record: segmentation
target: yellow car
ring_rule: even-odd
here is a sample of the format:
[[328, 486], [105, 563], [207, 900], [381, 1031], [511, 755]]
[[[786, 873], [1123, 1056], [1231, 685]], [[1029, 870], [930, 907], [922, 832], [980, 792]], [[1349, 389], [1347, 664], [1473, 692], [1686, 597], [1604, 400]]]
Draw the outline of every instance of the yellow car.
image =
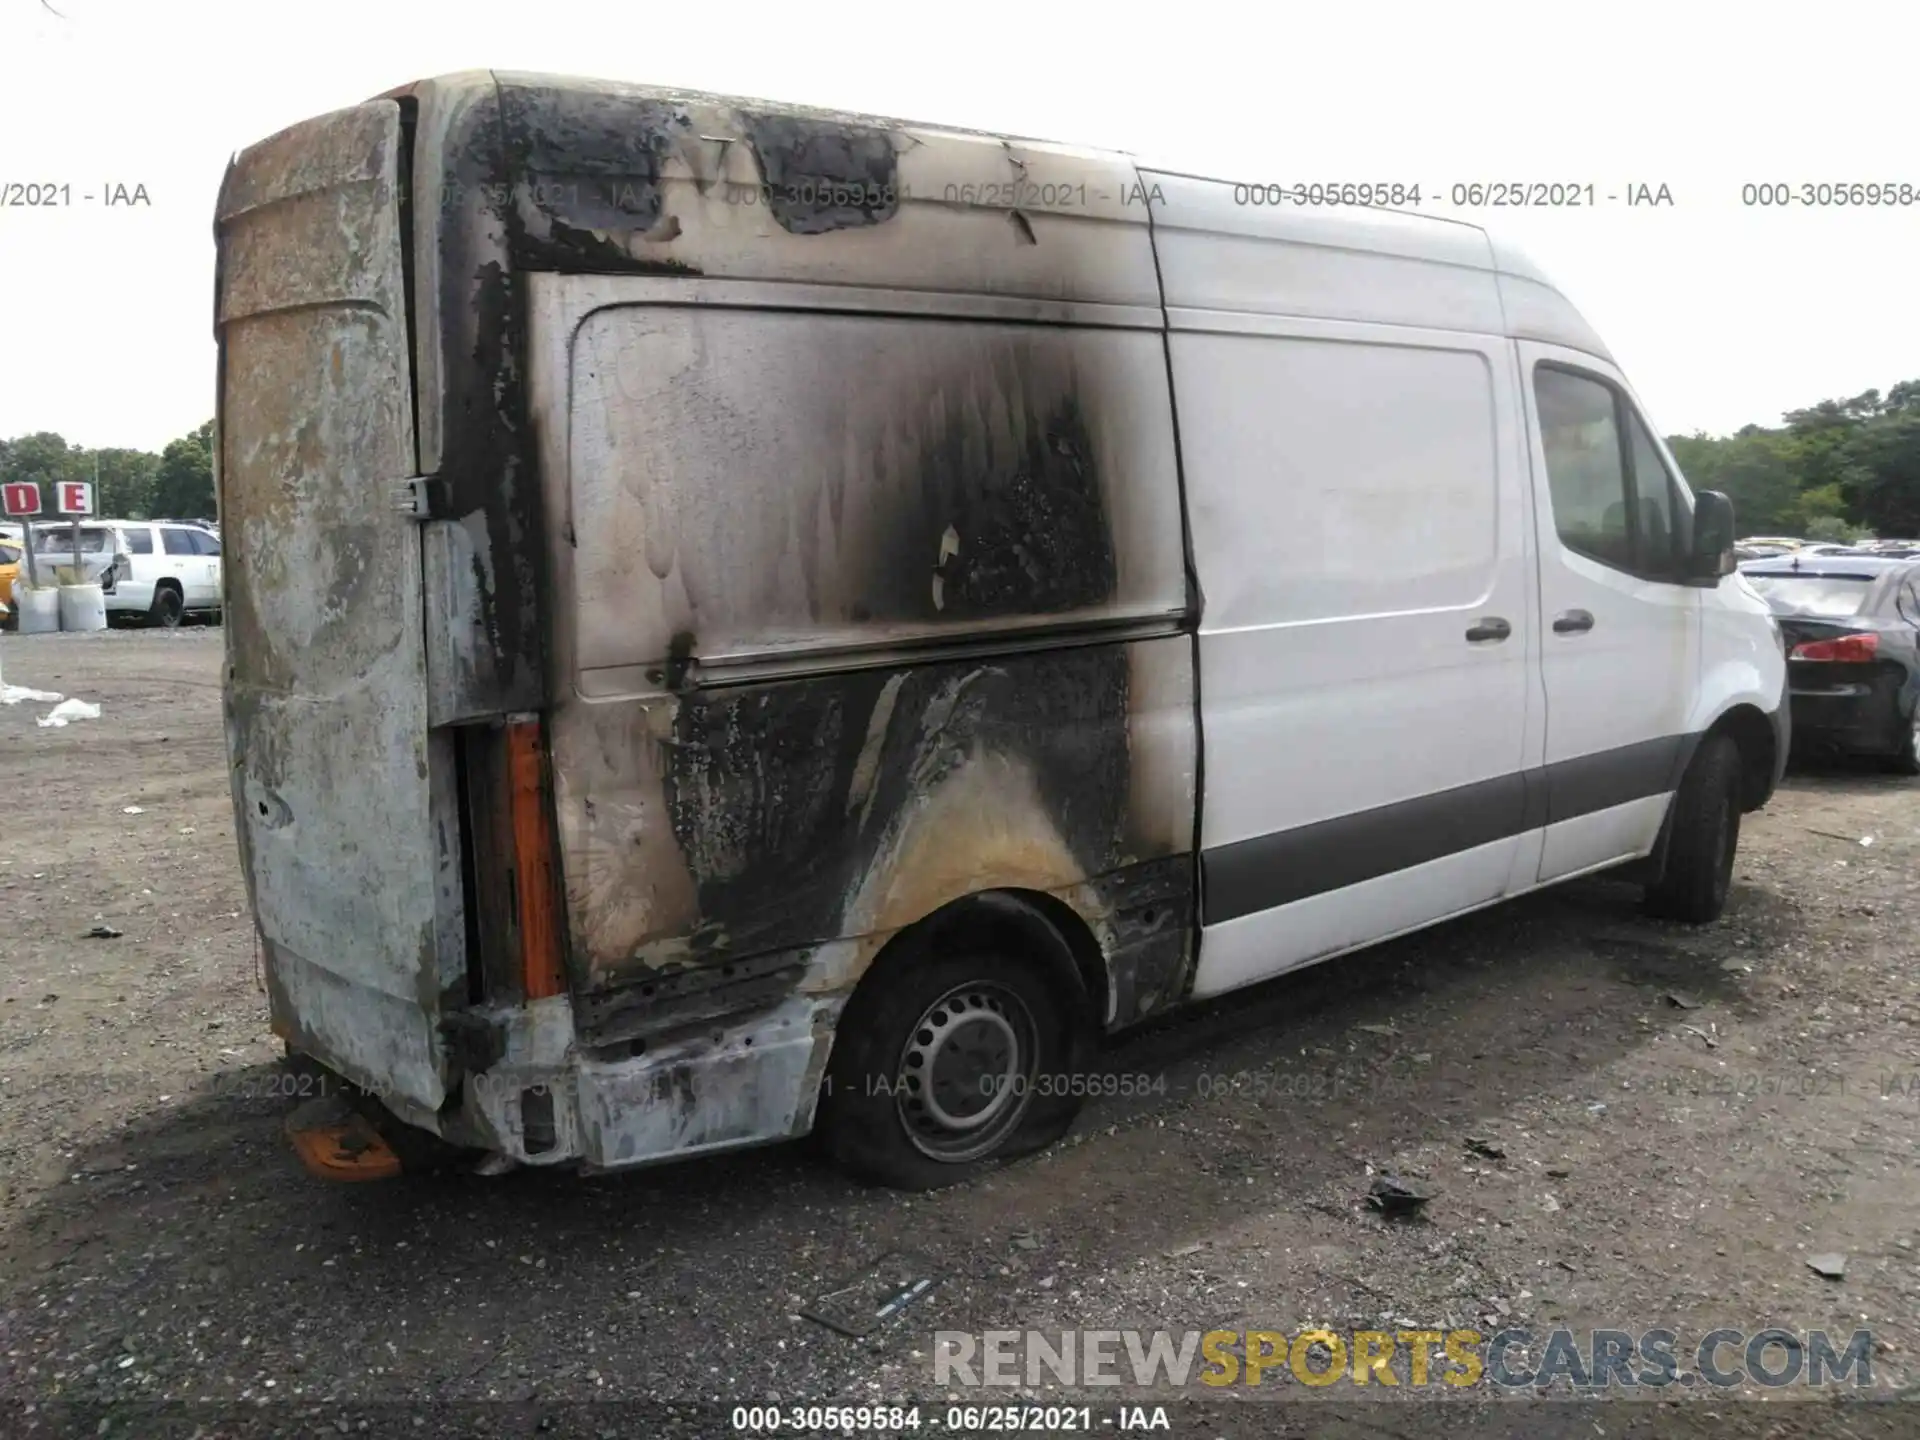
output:
[[23, 553], [19, 542], [0, 536], [0, 623], [11, 622], [13, 606], [12, 592], [15, 581], [21, 575], [23, 567]]

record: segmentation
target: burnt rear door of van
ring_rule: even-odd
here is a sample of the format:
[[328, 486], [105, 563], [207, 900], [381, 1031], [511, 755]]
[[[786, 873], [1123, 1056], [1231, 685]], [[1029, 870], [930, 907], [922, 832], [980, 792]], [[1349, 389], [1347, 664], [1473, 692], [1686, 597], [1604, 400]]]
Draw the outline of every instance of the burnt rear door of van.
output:
[[218, 203], [219, 481], [226, 572], [226, 721], [239, 850], [261, 937], [276, 1032], [388, 1100], [434, 1110], [445, 1097], [447, 1078], [436, 1032], [440, 1005], [419, 528], [395, 508], [394, 485], [415, 470], [401, 203], [405, 135], [400, 104], [386, 99], [306, 121], [245, 150], [228, 170]]

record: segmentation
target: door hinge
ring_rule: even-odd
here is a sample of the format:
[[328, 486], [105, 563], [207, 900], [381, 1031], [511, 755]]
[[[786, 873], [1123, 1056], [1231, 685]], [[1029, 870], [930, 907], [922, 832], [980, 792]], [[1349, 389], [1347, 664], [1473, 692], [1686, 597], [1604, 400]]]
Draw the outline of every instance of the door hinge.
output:
[[422, 521], [449, 518], [451, 491], [449, 483], [441, 478], [432, 476], [417, 476], [393, 482], [394, 507], [411, 518]]

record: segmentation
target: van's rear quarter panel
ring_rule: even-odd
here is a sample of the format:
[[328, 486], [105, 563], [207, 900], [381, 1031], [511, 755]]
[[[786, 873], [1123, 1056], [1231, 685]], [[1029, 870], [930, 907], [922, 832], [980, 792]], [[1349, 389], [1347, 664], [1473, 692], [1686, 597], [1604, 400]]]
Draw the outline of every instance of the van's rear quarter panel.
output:
[[445, 484], [447, 517], [426, 526], [430, 712], [436, 725], [539, 707], [552, 698], [565, 663], [550, 655], [549, 572], [528, 404], [527, 338], [529, 279], [537, 272], [786, 280], [1145, 306], [1158, 305], [1158, 285], [1136, 173], [1122, 157], [722, 96], [576, 78], [468, 71], [397, 90], [419, 106], [413, 194], [420, 463]]
[[[649, 1023], [768, 1007], [800, 988], [828, 994], [849, 990], [887, 937], [955, 898], [1003, 887], [1050, 893], [1087, 921], [1113, 969], [1114, 1015], [1121, 1023], [1180, 989], [1191, 913], [1195, 751], [1191, 636], [1123, 640], [1072, 627], [1123, 622], [1175, 631], [1189, 603], [1170, 401], [1160, 337], [1150, 331], [584, 301], [563, 356], [540, 352], [572, 372], [550, 471], [564, 480], [557, 571], [574, 682], [551, 714], [556, 797], [584, 1039], [600, 1045]], [[815, 671], [751, 684], [708, 685], [701, 660], [745, 656]], [[1067, 627], [1057, 648], [1007, 654], [1009, 639], [1037, 622]], [[885, 648], [910, 639], [987, 647], [985, 659], [933, 648], [915, 662]]]
[[[563, 707], [553, 722], [556, 789], [573, 937], [585, 970], [582, 1033], [593, 1044], [630, 1032], [636, 1021], [769, 1005], [801, 986], [829, 993], [850, 988], [885, 938], [955, 898], [1000, 887], [1049, 892], [1086, 918], [1110, 959], [1126, 970], [1124, 1005], [1175, 989], [1186, 954], [1193, 796], [1190, 640], [1173, 638], [806, 678], [703, 693]], [[841, 936], [863, 940], [832, 961], [803, 952]], [[729, 973], [672, 981], [689, 967]]]
[[705, 661], [910, 638], [988, 636], [1035, 619], [1060, 623], [1178, 615], [1185, 601], [1184, 551], [1164, 347], [1151, 331], [631, 302], [605, 305], [585, 317], [573, 335], [569, 475], [571, 650], [588, 694], [618, 693], [677, 655]]

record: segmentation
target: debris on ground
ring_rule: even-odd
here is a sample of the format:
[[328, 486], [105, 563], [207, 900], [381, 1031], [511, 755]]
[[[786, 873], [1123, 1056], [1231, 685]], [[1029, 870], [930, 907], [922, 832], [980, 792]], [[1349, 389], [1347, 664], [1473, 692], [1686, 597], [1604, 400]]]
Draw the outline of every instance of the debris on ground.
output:
[[1678, 1008], [1689, 1010], [1701, 1008], [1701, 1002], [1685, 992], [1671, 990], [1666, 993], [1664, 998], [1672, 1005]]
[[1839, 1253], [1824, 1253], [1808, 1257], [1807, 1262], [1809, 1267], [1824, 1278], [1838, 1281], [1844, 1277], [1846, 1266], [1846, 1257]]
[[852, 1339], [860, 1339], [895, 1318], [934, 1289], [936, 1282], [923, 1258], [891, 1251], [877, 1258], [865, 1269], [843, 1285], [821, 1296], [812, 1306], [799, 1310], [800, 1315]]
[[100, 718], [101, 710], [99, 705], [76, 699], [65, 699], [45, 716], [38, 719], [37, 724], [42, 728], [57, 728], [66, 726], [71, 720]]
[[25, 702], [48, 703], [59, 702], [64, 698], [60, 693], [36, 690], [31, 688], [0, 683], [0, 703], [13, 705]]
[[1367, 1199], [1368, 1204], [1381, 1213], [1390, 1217], [1403, 1218], [1417, 1215], [1432, 1198], [1432, 1193], [1395, 1175], [1383, 1172], [1373, 1180]]
[[1379, 1036], [1392, 1037], [1397, 1036], [1400, 1032], [1392, 1023], [1365, 1023], [1355, 1027], [1358, 1031]]
[[1483, 1137], [1469, 1136], [1464, 1143], [1466, 1148], [1473, 1153], [1488, 1159], [1501, 1160], [1507, 1158], [1507, 1151], [1494, 1141]]
[[123, 813], [130, 815], [137, 815], [145, 813], [144, 807], [137, 805], [128, 805], [123, 808]]
[[83, 938], [96, 939], [112, 939], [121, 938], [125, 932], [105, 924], [97, 924], [86, 932]]

